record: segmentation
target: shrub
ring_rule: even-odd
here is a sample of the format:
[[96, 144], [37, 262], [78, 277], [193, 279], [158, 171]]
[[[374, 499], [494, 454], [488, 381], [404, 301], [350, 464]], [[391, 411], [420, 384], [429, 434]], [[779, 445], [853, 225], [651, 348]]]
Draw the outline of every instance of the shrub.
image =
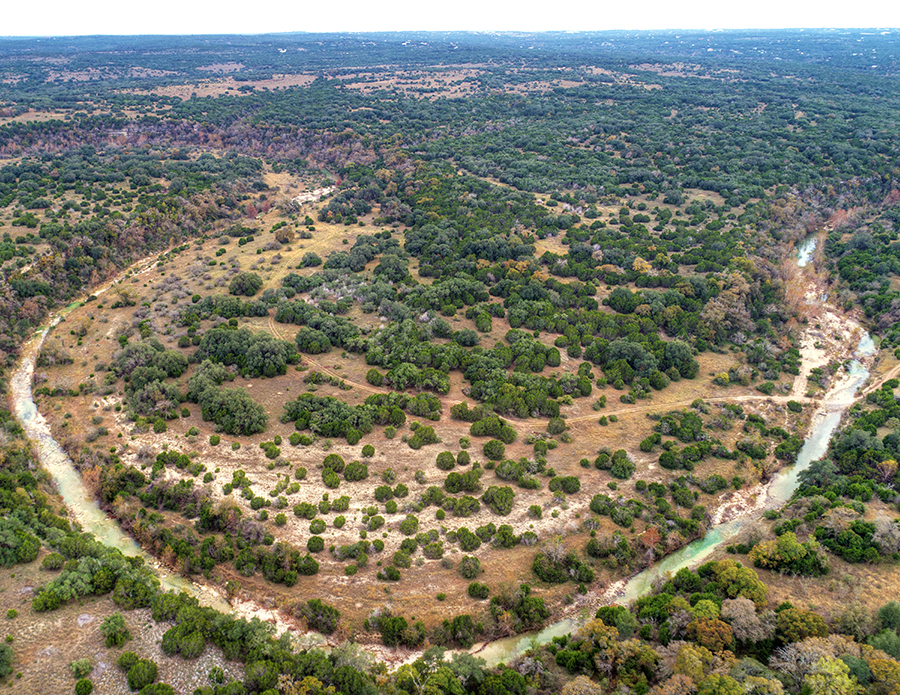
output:
[[550, 491], [555, 492], [560, 490], [568, 494], [575, 494], [580, 490], [581, 484], [579, 479], [574, 476], [566, 476], [564, 477], [555, 477], [551, 479], [548, 486]]
[[443, 555], [443, 546], [441, 542], [437, 541], [426, 545], [423, 549], [424, 556], [429, 559], [440, 559]]
[[126, 640], [131, 639], [131, 634], [123, 617], [120, 613], [116, 612], [105, 619], [101, 625], [101, 631], [105, 638], [105, 643], [107, 648], [120, 647], [124, 644]]
[[501, 441], [494, 439], [487, 441], [483, 446], [483, 452], [486, 458], [492, 461], [500, 461], [504, 459], [505, 455], [505, 445]]
[[252, 296], [256, 294], [262, 286], [263, 282], [261, 277], [258, 274], [249, 272], [241, 272], [234, 276], [229, 284], [228, 290], [230, 295], [245, 296]]
[[401, 574], [397, 568], [393, 566], [388, 566], [382, 571], [378, 573], [377, 578], [382, 581], [399, 581], [401, 578]]
[[473, 579], [481, 573], [481, 564], [477, 557], [467, 555], [463, 557], [458, 566], [458, 570], [461, 576], [466, 579]]
[[347, 465], [344, 471], [344, 477], [346, 481], [351, 482], [360, 481], [366, 479], [368, 476], [368, 468], [366, 464], [363, 464], [357, 461], [353, 461]]
[[119, 668], [126, 673], [138, 662], [139, 658], [134, 652], [123, 652], [118, 658], [116, 662]]
[[549, 420], [547, 428], [548, 433], [552, 435], [558, 435], [565, 431], [567, 428], [565, 421], [561, 418], [555, 417]]
[[154, 661], [147, 659], [140, 659], [128, 670], [127, 677], [127, 681], [130, 689], [134, 691], [138, 691], [156, 680], [158, 673], [158, 668]]
[[76, 695], [90, 695], [93, 691], [93, 683], [89, 679], [85, 678], [80, 678], [76, 683], [74, 691]]
[[323, 634], [332, 634], [336, 629], [341, 616], [340, 611], [336, 608], [324, 603], [318, 599], [307, 600], [305, 605], [299, 611], [302, 616], [306, 619], [308, 627]]
[[490, 594], [489, 587], [485, 584], [477, 582], [473, 582], [469, 584], [467, 591], [471, 598], [483, 600], [483, 599], [487, 599]]
[[456, 463], [454, 456], [450, 451], [445, 451], [440, 453], [439, 453], [436, 459], [436, 464], [439, 469], [444, 470], [450, 470], [454, 468]]
[[221, 439], [220, 435], [211, 435], [209, 441], [210, 445], [215, 446], [216, 446], [220, 443]]
[[368, 444], [363, 447], [362, 452], [362, 456], [367, 458], [371, 458], [375, 453], [375, 449], [373, 445]]
[[316, 553], [321, 552], [324, 548], [324, 540], [319, 536], [313, 536], [308, 539], [307, 544], [307, 550], [312, 553]]
[[70, 670], [76, 679], [80, 679], [85, 677], [92, 672], [93, 666], [89, 658], [82, 658], [72, 661], [69, 665]]
[[480, 499], [496, 514], [501, 515], [506, 515], [510, 513], [514, 504], [515, 495], [511, 487], [507, 486], [490, 486]]
[[409, 536], [413, 535], [418, 532], [419, 522], [416, 516], [408, 515], [404, 520], [400, 522], [399, 529], [404, 535]]
[[394, 492], [392, 488], [388, 485], [382, 485], [376, 487], [374, 491], [374, 496], [377, 501], [383, 503], [390, 499], [394, 498]]
[[42, 562], [42, 568], [49, 570], [57, 570], [62, 568], [65, 562], [64, 556], [54, 551], [45, 557]]

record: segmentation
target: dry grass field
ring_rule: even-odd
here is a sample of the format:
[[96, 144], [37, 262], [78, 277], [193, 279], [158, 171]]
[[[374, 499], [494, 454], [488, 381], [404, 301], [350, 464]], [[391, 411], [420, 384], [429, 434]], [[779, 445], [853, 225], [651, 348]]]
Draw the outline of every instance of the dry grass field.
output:
[[[93, 392], [77, 396], [42, 396], [38, 405], [51, 421], [57, 438], [73, 452], [93, 448], [117, 452], [125, 463], [147, 468], [146, 456], [166, 449], [186, 452], [212, 475], [212, 482], [202, 484], [217, 502], [239, 505], [247, 516], [257, 517], [245, 498], [222, 492], [236, 470], [245, 470], [258, 495], [275, 488], [278, 481], [301, 467], [309, 471], [296, 494], [288, 495], [287, 524], [277, 527], [272, 506], [266, 526], [276, 539], [303, 548], [310, 536], [308, 521], [294, 516], [290, 507], [302, 501], [315, 504], [325, 496], [349, 495], [352, 503], [343, 529], [333, 528], [334, 512], [325, 516], [329, 528], [321, 535], [327, 547], [354, 543], [359, 538], [367, 508], [376, 503], [371, 494], [389, 468], [409, 488], [411, 501], [447, 475], [433, 465], [438, 451], [458, 452], [469, 435], [469, 424], [449, 419], [449, 406], [467, 399], [461, 373], [450, 372], [450, 393], [441, 397], [443, 417], [433, 425], [442, 442], [415, 451], [406, 444], [410, 422], [389, 439], [380, 426], [356, 445], [316, 438], [310, 446], [289, 446], [293, 424], [279, 422], [284, 403], [306, 392], [335, 397], [353, 405], [384, 389], [367, 384], [365, 357], [336, 350], [320, 355], [307, 355], [284, 375], [268, 379], [236, 379], [270, 415], [266, 433], [250, 437], [224, 437], [216, 447], [209, 442], [215, 426], [202, 420], [198, 406], [185, 403], [189, 416], [170, 421], [165, 434], [136, 428], [128, 418], [121, 381], [104, 389], [105, 369], [119, 349], [120, 334], [136, 339], [136, 310], [149, 306], [154, 333], [166, 347], [190, 355], [195, 349], [176, 346], [185, 329], [176, 324], [177, 308], [185, 296], [226, 293], [228, 281], [238, 270], [258, 272], [263, 281], [262, 291], [279, 288], [287, 273], [310, 274], [317, 269], [297, 269], [303, 255], [313, 251], [322, 257], [352, 245], [358, 235], [382, 231], [371, 223], [377, 210], [353, 226], [316, 222], [310, 239], [297, 238], [284, 245], [273, 244], [272, 225], [286, 219], [298, 232], [306, 228], [274, 209], [244, 224], [254, 230], [255, 240], [244, 245], [215, 234], [128, 273], [105, 294], [71, 312], [51, 333], [44, 348], [70, 356], [72, 364], [39, 368], [35, 386], [69, 390], [87, 382], [95, 384]], [[697, 398], [711, 402], [709, 419], [720, 411], [716, 403], [740, 400], [747, 411], [762, 414], [769, 424], [789, 429], [803, 425], [778, 398], [770, 399], [749, 387], [716, 387], [712, 378], [737, 363], [740, 353], [701, 354], [698, 378], [675, 383], [636, 404], [619, 403], [620, 391], [605, 386], [563, 408], [571, 443], [562, 443], [547, 453], [547, 466], [559, 476], [579, 476], [582, 491], [559, 499], [545, 487], [533, 491], [515, 488], [515, 505], [509, 516], [496, 516], [485, 506], [473, 517], [436, 519], [434, 506], [419, 512], [420, 530], [435, 529], [442, 535], [463, 526], [472, 530], [484, 524], [509, 524], [516, 534], [532, 531], [542, 541], [559, 536], [571, 550], [581, 554], [589, 535], [581, 523], [590, 515], [589, 502], [596, 493], [638, 498], [635, 480], [666, 483], [681, 473], [657, 468], [657, 454], [642, 453], [636, 444], [652, 432], [656, 415], [687, 409]], [[482, 610], [466, 594], [467, 583], [454, 568], [464, 553], [449, 543], [443, 560], [417, 559], [399, 583], [377, 581], [378, 568], [389, 565], [404, 536], [396, 528], [406, 513], [387, 514], [387, 524], [368, 537], [383, 539], [386, 548], [351, 578], [327, 551], [317, 555], [322, 571], [289, 589], [221, 567], [212, 574], [214, 583], [239, 582], [245, 594], [271, 605], [287, 607], [301, 598], [322, 597], [344, 611], [345, 631], [355, 631], [373, 608], [390, 605], [431, 624], [455, 614]], [[494, 549], [485, 544], [477, 553], [485, 570], [479, 580], [492, 585], [535, 581], [529, 565], [537, 548]], [[369, 464], [369, 479], [328, 490], [320, 479], [323, 458], [330, 452]], [[709, 457], [693, 471], [699, 481], [715, 474], [751, 485], [759, 479], [758, 469], [746, 463]], [[625, 449], [638, 468], [631, 480], [619, 481], [588, 464], [600, 449]], [[505, 452], [512, 460], [534, 456], [526, 437], [546, 432], [547, 420], [509, 418], [519, 437]], [[555, 612], [579, 607], [590, 598], [578, 597], [572, 584], [538, 589]], [[297, 329], [269, 317], [241, 319], [240, 326], [290, 340]], [[275, 190], [269, 198], [292, 197], [312, 183], [270, 171], [266, 180]], [[621, 574], [597, 564], [597, 576], [589, 595], [594, 599]], [[280, 435], [283, 466], [273, 466], [258, 445]], [[503, 339], [509, 322], [494, 318], [492, 330], [480, 337], [486, 348]], [[382, 325], [376, 314], [365, 314], [355, 306], [347, 316], [359, 326], [375, 329]], [[712, 512], [732, 494], [728, 490], [696, 500]], [[739, 425], [714, 433], [729, 448], [743, 435]], [[474, 460], [486, 463], [480, 448], [485, 440], [472, 436], [469, 450]], [[539, 241], [537, 252], [565, 250], [555, 238]], [[303, 381], [314, 370], [335, 379], [315, 386]], [[576, 372], [581, 361], [563, 356], [559, 372]], [[506, 484], [486, 469], [481, 487]], [[129, 296], [136, 305], [114, 309], [110, 307], [118, 296]], [[449, 320], [454, 330], [475, 326], [460, 315]], [[297, 221], [308, 213], [315, 219], [317, 204], [307, 204], [297, 212]], [[610, 534], [618, 528], [606, 517], [598, 534]], [[116, 509], [121, 516], [136, 513], [135, 501]], [[166, 511], [167, 524], [174, 528], [184, 520]], [[376, 453], [367, 460], [360, 454], [364, 445], [372, 444]], [[185, 471], [167, 470], [170, 479], [192, 477]], [[531, 505], [542, 507], [542, 519], [528, 514]], [[608, 400], [604, 409], [591, 407], [603, 395]], [[539, 339], [551, 346], [555, 336], [541, 334]], [[635, 522], [632, 532], [641, 534], [645, 522]], [[421, 483], [413, 479], [416, 470], [425, 473]], [[193, 367], [180, 379], [184, 385]]]

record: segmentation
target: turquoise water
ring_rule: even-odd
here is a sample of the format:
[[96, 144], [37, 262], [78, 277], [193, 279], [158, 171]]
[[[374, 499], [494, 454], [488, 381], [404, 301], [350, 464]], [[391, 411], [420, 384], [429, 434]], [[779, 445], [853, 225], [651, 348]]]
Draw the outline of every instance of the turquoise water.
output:
[[[822, 402], [813, 419], [810, 432], [793, 465], [778, 472], [767, 486], [766, 508], [779, 508], [790, 499], [797, 487], [799, 474], [826, 453], [830, 439], [840, 423], [843, 412], [853, 404], [856, 393], [869, 376], [869, 372], [856, 359], [850, 363], [846, 377], [839, 387], [830, 392], [827, 401]], [[690, 543], [632, 577], [616, 595], [615, 603], [625, 605], [650, 591], [654, 582], [668, 573], [675, 574], [680, 568], [697, 566], [709, 557], [721, 546], [734, 538], [744, 525], [759, 518], [758, 514], [735, 519], [709, 528], [705, 536]], [[553, 624], [538, 632], [527, 633], [494, 641], [477, 654], [492, 665], [507, 661], [523, 653], [533, 646], [549, 642], [553, 637], [574, 632], [590, 615], [579, 620], [566, 619]], [[872, 339], [866, 332], [856, 351], [860, 356], [873, 354], [875, 347]]]
[[[38, 411], [32, 397], [32, 384], [35, 362], [49, 328], [44, 328], [40, 333], [25, 349], [24, 355], [11, 379], [10, 394], [14, 415], [32, 442], [41, 464], [51, 475], [70, 513], [70, 520], [76, 521], [84, 531], [91, 533], [107, 546], [119, 549], [125, 556], [142, 556], [152, 567], [156, 563], [155, 559], [141, 548], [130, 536], [123, 532], [118, 523], [99, 508], [92, 494], [85, 488], [81, 476], [75, 469], [72, 460], [52, 436], [46, 420]], [[218, 596], [191, 583], [179, 576], [157, 571], [163, 589], [184, 591], [198, 598], [203, 604], [228, 613], [231, 607]]]

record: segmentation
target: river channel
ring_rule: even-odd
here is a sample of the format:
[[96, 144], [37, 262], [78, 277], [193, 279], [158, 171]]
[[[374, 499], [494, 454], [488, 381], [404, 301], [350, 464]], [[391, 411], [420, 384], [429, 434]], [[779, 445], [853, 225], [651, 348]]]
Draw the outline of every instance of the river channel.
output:
[[[778, 508], [789, 500], [797, 486], [799, 473], [824, 455], [843, 414], [855, 401], [857, 392], [870, 374], [859, 360], [875, 353], [875, 346], [871, 336], [864, 334], [851, 361], [842, 377], [819, 403], [812, 420], [809, 433], [795, 464], [775, 475], [761, 493], [765, 496], [764, 504], [756, 507], [754, 512], [710, 527], [704, 537], [688, 544], [623, 583], [612, 600], [620, 604], [626, 604], [649, 591], [654, 581], [666, 574], [699, 564], [721, 546], [735, 537], [744, 525], [758, 519], [763, 509]], [[224, 612], [231, 612], [231, 607], [217, 595], [176, 575], [164, 573], [155, 559], [144, 550], [99, 508], [93, 496], [85, 487], [70, 458], [52, 436], [47, 422], [37, 409], [32, 396], [32, 385], [36, 360], [49, 328], [45, 328], [23, 348], [23, 355], [11, 381], [10, 396], [13, 412], [37, 451], [42, 466], [49, 471], [74, 520], [103, 543], [131, 556], [140, 556], [157, 569], [163, 589], [186, 591], [205, 604]], [[583, 615], [578, 618], [565, 618], [539, 631], [493, 641], [477, 652], [491, 666], [508, 661], [535, 645], [550, 641], [553, 637], [570, 633], [590, 616]], [[811, 261], [815, 247], [815, 237], [810, 237], [798, 247], [797, 264], [803, 268]], [[70, 307], [56, 316], [54, 323], [68, 311]]]
[[[141, 548], [135, 540], [123, 531], [117, 522], [100, 509], [92, 494], [87, 490], [71, 459], [51, 434], [48, 422], [38, 411], [32, 395], [33, 375], [37, 358], [50, 327], [45, 327], [23, 349], [23, 355], [10, 383], [10, 397], [13, 413], [31, 441], [41, 464], [51, 475], [69, 511], [70, 519], [77, 521], [83, 531], [93, 534], [96, 539], [128, 556], [140, 556], [154, 568], [164, 590], [184, 591], [197, 598], [202, 604], [229, 613], [232, 608], [220, 596], [188, 581], [180, 576], [163, 571], [155, 558]], [[53, 325], [73, 306], [69, 306], [54, 319]]]

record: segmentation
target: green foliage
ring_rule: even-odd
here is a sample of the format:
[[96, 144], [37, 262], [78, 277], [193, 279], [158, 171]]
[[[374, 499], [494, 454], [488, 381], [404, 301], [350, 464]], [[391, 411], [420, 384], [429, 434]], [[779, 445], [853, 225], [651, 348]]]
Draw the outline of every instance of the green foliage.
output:
[[496, 440], [490, 440], [483, 445], [483, 452], [486, 458], [492, 461], [499, 461], [503, 459], [505, 455], [505, 447], [502, 441]]
[[258, 274], [249, 272], [242, 272], [235, 275], [230, 282], [228, 288], [229, 294], [241, 296], [252, 296], [256, 294], [262, 286], [263, 283], [261, 278]]
[[309, 628], [326, 635], [331, 634], [337, 629], [341, 614], [339, 610], [323, 602], [319, 599], [312, 599], [307, 601], [305, 605], [302, 604], [298, 606], [298, 612], [307, 622]]
[[12, 666], [14, 659], [14, 654], [12, 648], [7, 644], [0, 644], [0, 678], [5, 678], [12, 673]]
[[489, 507], [495, 514], [507, 516], [512, 510], [515, 498], [515, 494], [510, 486], [489, 486], [481, 498], [481, 501]]
[[819, 544], [812, 540], [805, 543], [800, 543], [793, 532], [787, 532], [778, 537], [776, 541], [766, 541], [756, 544], [750, 552], [750, 557], [756, 566], [776, 570], [787, 571], [810, 576], [817, 576], [828, 573], [829, 569], [827, 559], [821, 551]]
[[156, 680], [158, 673], [158, 668], [154, 661], [147, 659], [139, 659], [136, 663], [127, 670], [127, 680], [129, 688], [133, 691], [139, 691]]
[[120, 647], [124, 644], [126, 640], [131, 639], [131, 635], [124, 618], [120, 613], [117, 612], [104, 619], [100, 629], [105, 638], [106, 648]]

